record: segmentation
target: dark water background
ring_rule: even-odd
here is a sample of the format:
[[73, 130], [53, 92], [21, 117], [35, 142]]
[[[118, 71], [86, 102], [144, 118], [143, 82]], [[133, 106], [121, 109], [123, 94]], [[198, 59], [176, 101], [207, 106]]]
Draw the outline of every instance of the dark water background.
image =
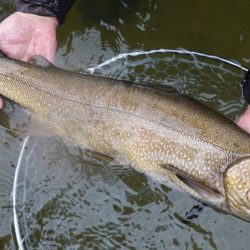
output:
[[[67, 147], [55, 138], [32, 139], [28, 147], [26, 159], [23, 165], [28, 182], [28, 194], [26, 198], [29, 202], [25, 209], [18, 211], [23, 226], [21, 232], [26, 238], [27, 249], [85, 249], [250, 249], [249, 224], [217, 209], [205, 206], [198, 218], [187, 221], [185, 215], [194, 205], [201, 204], [187, 195], [173, 190], [127, 167], [123, 169], [119, 166], [110, 167], [87, 158], [83, 161], [77, 149]], [[96, 65], [121, 53], [139, 50], [150, 50], [160, 48], [176, 49], [181, 48], [201, 52], [235, 60], [248, 68], [250, 58], [249, 1], [220, 1], [214, 2], [206, 0], [177, 0], [173, 1], [159, 0], [90, 0], [82, 1], [78, 0], [70, 12], [63, 26], [58, 29], [58, 50], [55, 63], [62, 68], [84, 72], [90, 67]], [[187, 89], [187, 93], [232, 119], [243, 109], [243, 101], [240, 95], [239, 82], [243, 73], [235, 67], [227, 67], [220, 84], [215, 73], [208, 70], [204, 74], [211, 77], [206, 80], [199, 81], [199, 77], [206, 68], [198, 69], [190, 65], [186, 72], [197, 76]], [[0, 130], [0, 249], [15, 249], [11, 195], [15, 168], [23, 136], [15, 136], [2, 126]], [[20, 117], [18, 110], [9, 113], [10, 120], [1, 111], [1, 124], [7, 127], [9, 122], [15, 127], [25, 126], [27, 117]], [[1, 1], [0, 11], [2, 19], [15, 10], [15, 1]], [[137, 69], [136, 74], [147, 77], [150, 72], [145, 71], [142, 58], [138, 58], [138, 62], [134, 62]], [[177, 63], [173, 69], [178, 76], [184, 69]], [[217, 65], [215, 61], [208, 60], [207, 64]], [[160, 78], [154, 72], [150, 78]], [[128, 78], [132, 77], [132, 71], [128, 71]], [[162, 56], [157, 54], [152, 61]], [[110, 76], [120, 75], [113, 72]]]

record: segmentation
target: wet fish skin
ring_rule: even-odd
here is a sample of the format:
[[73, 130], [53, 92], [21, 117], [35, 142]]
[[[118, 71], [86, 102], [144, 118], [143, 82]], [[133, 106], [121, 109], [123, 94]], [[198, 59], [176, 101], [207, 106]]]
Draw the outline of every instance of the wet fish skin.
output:
[[36, 117], [56, 134], [67, 141], [118, 159], [124, 159], [139, 171], [155, 178], [162, 182], [184, 190], [199, 199], [230, 211], [246, 220], [250, 220], [250, 137], [231, 122], [192, 100], [173, 92], [163, 91], [122, 81], [89, 75], [79, 74], [62, 70], [53, 66], [41, 67], [0, 57], [0, 94], [29, 109]]

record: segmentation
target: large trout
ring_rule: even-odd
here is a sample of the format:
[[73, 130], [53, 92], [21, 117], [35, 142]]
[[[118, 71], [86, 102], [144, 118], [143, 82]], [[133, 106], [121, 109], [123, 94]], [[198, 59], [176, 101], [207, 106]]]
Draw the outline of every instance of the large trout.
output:
[[0, 94], [27, 108], [43, 123], [53, 131], [56, 135], [80, 146], [116, 159], [124, 159], [137, 170], [145, 173], [168, 185], [172, 185], [186, 191], [198, 199], [230, 211], [246, 220], [250, 220], [250, 136], [241, 130], [233, 123], [205, 107], [175, 92], [164, 91], [117, 80], [65, 71], [50, 65], [44, 67], [11, 60], [4, 58], [0, 58]]

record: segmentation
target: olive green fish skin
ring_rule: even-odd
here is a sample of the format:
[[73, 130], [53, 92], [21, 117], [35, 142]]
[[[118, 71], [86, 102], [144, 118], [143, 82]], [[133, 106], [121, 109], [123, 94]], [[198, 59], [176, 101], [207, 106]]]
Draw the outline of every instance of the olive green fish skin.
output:
[[[35, 114], [37, 118], [59, 136], [73, 143], [129, 163], [138, 170], [163, 182], [186, 191], [195, 197], [199, 199], [231, 211], [240, 217], [250, 221], [250, 203], [249, 199], [250, 180], [242, 177], [250, 174], [250, 137], [231, 122], [199, 104], [181, 95], [137, 85], [117, 80], [88, 75], [69, 72], [50, 66], [45, 68], [0, 57], [0, 94], [25, 107]], [[241, 178], [244, 178], [244, 188], [242, 188]], [[227, 171], [230, 165], [232, 170]]]

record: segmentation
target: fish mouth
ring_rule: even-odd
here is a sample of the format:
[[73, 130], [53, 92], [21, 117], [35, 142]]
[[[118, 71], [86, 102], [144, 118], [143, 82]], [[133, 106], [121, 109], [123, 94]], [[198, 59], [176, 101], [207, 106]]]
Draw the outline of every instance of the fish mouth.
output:
[[245, 220], [250, 221], [250, 156], [244, 156], [237, 159], [229, 165], [224, 174], [224, 186], [226, 203], [230, 211], [231, 211], [239, 217]]

